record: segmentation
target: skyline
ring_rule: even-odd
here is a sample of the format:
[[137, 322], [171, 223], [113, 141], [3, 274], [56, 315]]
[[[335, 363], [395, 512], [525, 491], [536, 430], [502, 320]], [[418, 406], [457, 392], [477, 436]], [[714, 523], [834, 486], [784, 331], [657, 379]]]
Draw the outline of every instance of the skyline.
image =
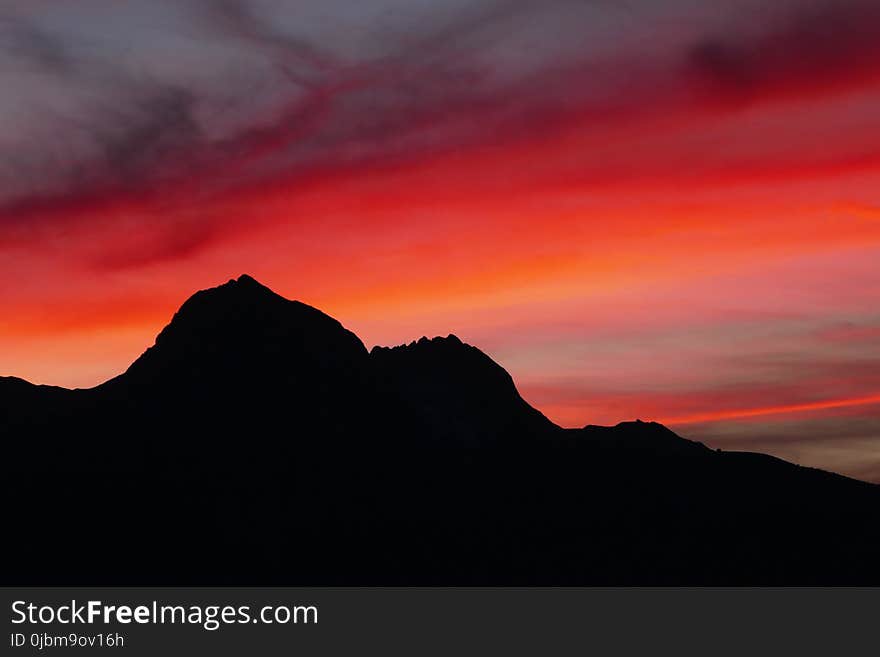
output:
[[880, 481], [880, 132], [880, 7], [868, 0], [757, 2], [573, 2], [341, 2], [164, 2], [84, 0], [76, 6], [10, 1], [0, 11], [0, 72], [6, 90], [0, 104], [0, 272], [0, 373], [54, 385], [89, 387], [118, 374], [145, 349], [189, 294], [246, 272], [286, 297], [300, 300], [333, 315], [372, 347], [453, 333], [488, 353], [511, 373], [525, 399], [564, 427], [652, 419], [713, 446], [764, 451], [801, 463]]

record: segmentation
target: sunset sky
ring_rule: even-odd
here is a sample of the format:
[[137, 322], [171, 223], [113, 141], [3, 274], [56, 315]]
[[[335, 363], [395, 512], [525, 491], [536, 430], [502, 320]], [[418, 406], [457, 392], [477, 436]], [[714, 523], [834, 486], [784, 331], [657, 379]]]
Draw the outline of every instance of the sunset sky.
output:
[[298, 0], [3, 0], [0, 17], [0, 374], [71, 387], [89, 387], [119, 373], [142, 352], [189, 294], [247, 272], [285, 296], [314, 305], [339, 319], [370, 346], [453, 332], [482, 349], [510, 371], [526, 399], [564, 427], [653, 419], [714, 447], [761, 451], [880, 482], [880, 4], [875, 0]]

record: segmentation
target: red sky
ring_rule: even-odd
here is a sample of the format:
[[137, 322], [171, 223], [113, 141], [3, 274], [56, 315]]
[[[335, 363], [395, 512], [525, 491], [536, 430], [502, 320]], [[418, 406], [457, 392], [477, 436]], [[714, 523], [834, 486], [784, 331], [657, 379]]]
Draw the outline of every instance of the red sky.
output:
[[[485, 350], [511, 372], [525, 398], [564, 426], [653, 418], [714, 446], [764, 450], [797, 461], [880, 481], [880, 11], [874, 2], [782, 2], [771, 11], [754, 2], [633, 4], [626, 9], [556, 0], [539, 9], [520, 2], [416, 4], [376, 3], [375, 13], [346, 19], [343, 6], [305, 4], [308, 21], [268, 2], [228, 3], [225, 10], [206, 10], [204, 3], [130, 3], [125, 12], [91, 0], [62, 15], [25, 2], [0, 19], [7, 94], [0, 115], [12, 130], [0, 142], [6, 164], [0, 171], [0, 373], [65, 386], [91, 386], [120, 372], [143, 351], [189, 293], [247, 272], [283, 295], [310, 303], [338, 318], [370, 346], [453, 332]], [[88, 32], [100, 10], [105, 30], [101, 40]], [[403, 13], [383, 20], [385, 4]]]

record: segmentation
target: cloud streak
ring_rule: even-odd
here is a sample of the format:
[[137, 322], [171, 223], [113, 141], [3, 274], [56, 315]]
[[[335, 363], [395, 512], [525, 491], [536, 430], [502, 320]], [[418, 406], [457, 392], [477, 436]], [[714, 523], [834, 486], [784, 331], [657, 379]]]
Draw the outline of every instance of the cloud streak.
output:
[[760, 99], [765, 97], [813, 94], [832, 88], [874, 81], [880, 76], [880, 8], [873, 2], [862, 0], [844, 0], [840, 2], [804, 2], [769, 19], [769, 27], [756, 30], [754, 24], [740, 34], [735, 31], [701, 39], [688, 50], [687, 61], [698, 81], [705, 85], [705, 92], [721, 103]]
[[[240, 61], [245, 57], [270, 81], [273, 110], [249, 117], [232, 130], [218, 135], [212, 124], [231, 81], [218, 71], [207, 89], [133, 70], [106, 57], [84, 58], [69, 40], [39, 27], [34, 17], [6, 18], [6, 48], [81, 87], [97, 92], [98, 99], [82, 103], [72, 112], [59, 112], [40, 130], [47, 138], [22, 142], [23, 152], [5, 154], [10, 161], [56, 162], [40, 169], [61, 179], [45, 181], [46, 191], [22, 192], [0, 202], [0, 231], [11, 223], [44, 221], [77, 208], [92, 213], [102, 205], [126, 199], [178, 196], [191, 205], [231, 187], [266, 184], [280, 178], [295, 186], [299, 177], [388, 165], [399, 166], [467, 148], [525, 139], [542, 139], [559, 131], [577, 129], [583, 137], [632, 132], [633, 126], [652, 117], [687, 115], [687, 100], [678, 90], [692, 83], [715, 102], [728, 98], [759, 99], [853, 79], [853, 69], [867, 76], [880, 65], [880, 53], [872, 36], [878, 13], [870, 3], [852, 2], [798, 7], [758, 35], [731, 30], [728, 35], [682, 37], [688, 68], [683, 76], [676, 68], [676, 49], [609, 53], [591, 44], [588, 36], [602, 37], [595, 25], [637, 33], [640, 2], [617, 8], [602, 2], [584, 4], [560, 0], [537, 6], [516, 0], [441, 5], [407, 25], [416, 29], [405, 32], [374, 22], [362, 53], [347, 53], [321, 33], [293, 35], [254, 3], [243, 0], [192, 1], [184, 4], [193, 36], [205, 31], [212, 40], [234, 39]], [[581, 25], [584, 31], [562, 30], [564, 47], [523, 58], [517, 49], [529, 42], [534, 23], [561, 28], [569, 21]], [[592, 175], [626, 177], [631, 164], [622, 153], [584, 164], [605, 167]], [[654, 175], [667, 165], [658, 161], [645, 173]]]

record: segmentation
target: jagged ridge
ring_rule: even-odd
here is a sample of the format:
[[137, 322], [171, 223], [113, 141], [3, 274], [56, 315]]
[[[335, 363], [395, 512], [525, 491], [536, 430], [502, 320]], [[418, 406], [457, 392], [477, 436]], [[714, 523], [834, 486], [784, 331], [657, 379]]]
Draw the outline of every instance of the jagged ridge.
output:
[[[0, 434], [5, 437], [2, 481], [7, 525], [29, 528], [6, 546], [6, 563], [17, 564], [4, 583], [175, 584], [880, 584], [880, 487], [754, 454], [720, 452], [681, 438], [659, 424], [638, 422], [576, 430], [560, 430], [521, 398], [509, 374], [482, 352], [452, 336], [367, 351], [357, 337], [322, 312], [279, 296], [247, 276], [190, 297], [148, 350], [124, 374], [92, 390], [76, 391], [38, 387], [18, 380], [0, 379]], [[58, 527], [65, 527], [65, 551], [56, 550]]]

